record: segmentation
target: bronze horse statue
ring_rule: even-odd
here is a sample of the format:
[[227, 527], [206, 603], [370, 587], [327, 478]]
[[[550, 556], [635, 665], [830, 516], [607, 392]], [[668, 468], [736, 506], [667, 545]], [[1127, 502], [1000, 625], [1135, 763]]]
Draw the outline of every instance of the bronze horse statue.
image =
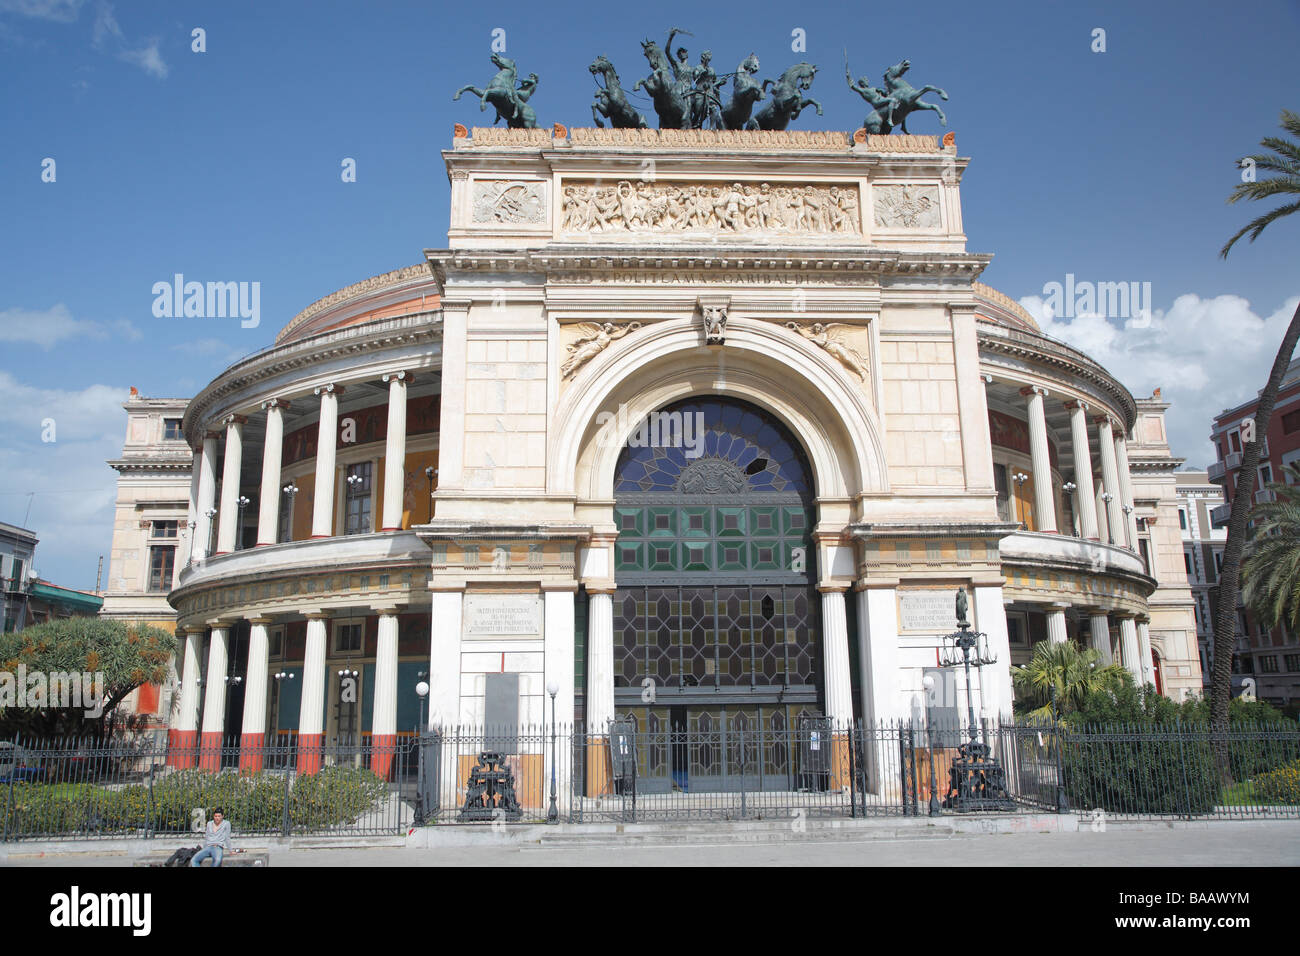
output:
[[898, 104], [894, 108], [894, 115], [898, 118], [903, 134], [907, 133], [906, 121], [909, 114], [913, 112], [927, 110], [936, 112], [941, 125], [946, 125], [946, 117], [938, 105], [919, 101], [921, 96], [929, 92], [937, 93], [945, 102], [950, 98], [944, 90], [935, 86], [927, 85], [919, 89], [914, 88], [902, 78], [910, 67], [910, 61], [905, 59], [884, 72], [885, 93]]
[[510, 128], [537, 128], [535, 111], [527, 105], [527, 101], [536, 89], [539, 77], [534, 73], [522, 81], [518, 81], [515, 61], [494, 52], [490, 58], [499, 71], [484, 90], [471, 85], [464, 86], [454, 94], [453, 101], [458, 100], [464, 92], [472, 92], [480, 98], [480, 110], [485, 111], [489, 103], [493, 105], [497, 113], [494, 125], [504, 119]]
[[814, 106], [818, 115], [823, 115], [822, 106], [815, 100], [803, 97], [801, 92], [810, 88], [817, 66], [802, 61], [788, 69], [778, 81], [764, 80], [762, 88], [766, 93], [768, 85], [772, 86], [772, 98], [755, 117], [757, 128], [765, 130], [784, 130], [807, 106]]
[[752, 53], [737, 66], [732, 85], [732, 95], [721, 115], [724, 128], [728, 130], [757, 129], [758, 125], [751, 115], [754, 104], [765, 96], [764, 88], [753, 78], [760, 68], [757, 56]]
[[[690, 117], [689, 100], [678, 81], [677, 72], [662, 48], [651, 39], [641, 41], [642, 48], [652, 71], [650, 75], [638, 81], [633, 88], [633, 93], [644, 87], [652, 98], [661, 129], [684, 129]], [[669, 35], [669, 46], [674, 34], [679, 31], [673, 30]]]
[[602, 53], [589, 65], [589, 70], [594, 77], [600, 76], [604, 78], [604, 87], [597, 89], [592, 106], [592, 114], [596, 126], [600, 128], [604, 127], [601, 117], [608, 119], [613, 128], [649, 128], [646, 118], [630, 104], [612, 64]]

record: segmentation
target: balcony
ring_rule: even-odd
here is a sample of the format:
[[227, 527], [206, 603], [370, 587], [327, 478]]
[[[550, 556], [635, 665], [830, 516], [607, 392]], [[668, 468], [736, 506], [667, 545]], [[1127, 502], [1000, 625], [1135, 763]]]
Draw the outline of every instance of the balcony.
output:
[[1254, 499], [1256, 504], [1262, 504], [1268, 502], [1272, 502], [1276, 501], [1276, 492], [1269, 489], [1265, 489], [1255, 492]]
[[1216, 528], [1225, 527], [1230, 519], [1231, 504], [1226, 503], [1210, 510], [1210, 518], [1212, 527]]
[[1211, 483], [1220, 484], [1224, 483], [1227, 469], [1224, 462], [1217, 461], [1208, 465], [1207, 472], [1208, 479]]
[[1112, 574], [1147, 575], [1141, 557], [1128, 549], [1064, 535], [1047, 533], [1020, 531], [1003, 538], [999, 545], [999, 552], [1003, 561], [1038, 566], [1066, 568], [1073, 570], [1084, 570], [1094, 574]]

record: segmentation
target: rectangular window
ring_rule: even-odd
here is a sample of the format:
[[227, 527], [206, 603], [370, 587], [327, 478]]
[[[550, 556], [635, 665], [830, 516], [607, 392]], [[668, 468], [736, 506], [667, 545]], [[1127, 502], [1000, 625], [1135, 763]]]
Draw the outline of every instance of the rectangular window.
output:
[[1298, 409], [1287, 413], [1282, 416], [1281, 420], [1284, 433], [1290, 434], [1300, 429], [1300, 409]]
[[1267, 655], [1259, 657], [1260, 669], [1261, 673], [1278, 673], [1278, 661], [1276, 655]]
[[268, 639], [268, 657], [274, 659], [280, 659], [283, 655], [284, 628], [278, 628], [270, 632]]
[[150, 566], [148, 590], [152, 592], [165, 592], [171, 589], [174, 564], [175, 546], [152, 546], [150, 550]]
[[1187, 512], [1183, 509], [1179, 509], [1179, 522], [1181, 530], [1188, 530], [1187, 517]]
[[1234, 431], [1229, 434], [1231, 448], [1233, 452], [1241, 452], [1241, 443], [1238, 431]]
[[294, 495], [286, 493], [282, 489], [280, 496], [277, 524], [277, 542], [286, 542], [292, 540], [292, 519]]
[[163, 439], [168, 441], [175, 440], [183, 440], [182, 423], [182, 419], [176, 418], [167, 418], [163, 419], [164, 427]]
[[370, 533], [372, 529], [371, 518], [371, 462], [363, 462], [348, 466], [345, 481], [345, 534], [349, 535]]
[[1286, 671], [1290, 672], [1300, 672], [1300, 654], [1289, 654], [1285, 656]]
[[172, 539], [177, 538], [178, 522], [174, 520], [167, 521], [152, 521], [151, 537], [158, 538]]
[[994, 469], [995, 485], [999, 518], [1003, 522], [1011, 521], [1010, 512], [1010, 498], [1007, 471], [1007, 466], [994, 463]]
[[25, 567], [24, 561], [15, 557], [12, 563], [9, 586], [9, 590], [22, 590]]
[[362, 648], [362, 623], [350, 623], [348, 624], [337, 624], [335, 631], [336, 651], [340, 653], [359, 653]]
[[1186, 574], [1190, 577], [1193, 573], [1192, 558], [1190, 552], [1184, 551], [1184, 557]]
[[1221, 574], [1222, 564], [1222, 552], [1218, 551], [1214, 551], [1214, 558], [1216, 574]]

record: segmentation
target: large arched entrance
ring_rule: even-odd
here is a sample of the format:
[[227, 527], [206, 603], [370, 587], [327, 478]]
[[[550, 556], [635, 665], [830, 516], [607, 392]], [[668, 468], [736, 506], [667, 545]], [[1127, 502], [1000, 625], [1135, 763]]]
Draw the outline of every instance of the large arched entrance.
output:
[[770, 413], [739, 399], [717, 397], [679, 401], [653, 414], [629, 437], [615, 471], [615, 520], [614, 675], [616, 713], [635, 721], [646, 746], [643, 789], [729, 789], [745, 777], [748, 787], [790, 788], [790, 732], [802, 715], [818, 711], [822, 692], [820, 625], [813, 541], [815, 491], [805, 453], [789, 430]]

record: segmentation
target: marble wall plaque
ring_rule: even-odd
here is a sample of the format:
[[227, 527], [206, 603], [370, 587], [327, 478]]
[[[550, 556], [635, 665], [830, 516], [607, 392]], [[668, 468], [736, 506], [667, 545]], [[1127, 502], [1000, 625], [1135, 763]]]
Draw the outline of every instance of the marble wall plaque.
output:
[[538, 637], [541, 633], [541, 598], [536, 595], [512, 594], [505, 595], [467, 594], [464, 600], [464, 633], [467, 638], [486, 637]]
[[955, 589], [899, 590], [899, 627], [901, 631], [907, 631], [945, 634], [956, 630]]

